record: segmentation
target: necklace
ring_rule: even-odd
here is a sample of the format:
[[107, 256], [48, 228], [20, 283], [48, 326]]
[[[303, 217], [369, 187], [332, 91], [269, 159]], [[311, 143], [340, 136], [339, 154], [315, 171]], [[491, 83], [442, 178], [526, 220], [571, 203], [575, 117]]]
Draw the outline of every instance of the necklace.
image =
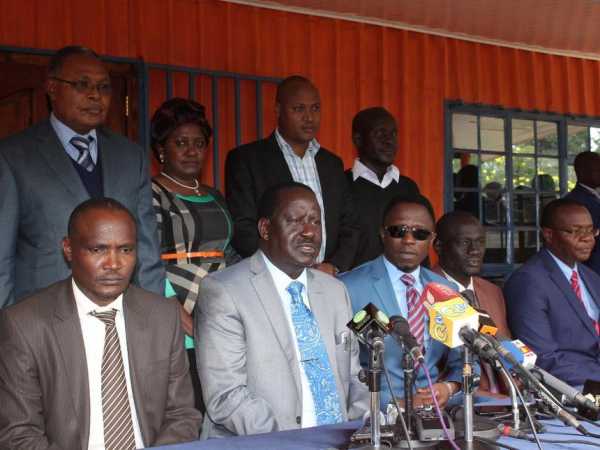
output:
[[178, 181], [174, 178], [170, 176], [163, 171], [159, 172], [165, 177], [177, 185], [184, 188], [193, 190], [194, 191], [196, 195], [201, 196], [201, 194], [199, 188], [200, 185], [197, 179], [194, 179], [195, 186], [190, 186], [182, 183]]

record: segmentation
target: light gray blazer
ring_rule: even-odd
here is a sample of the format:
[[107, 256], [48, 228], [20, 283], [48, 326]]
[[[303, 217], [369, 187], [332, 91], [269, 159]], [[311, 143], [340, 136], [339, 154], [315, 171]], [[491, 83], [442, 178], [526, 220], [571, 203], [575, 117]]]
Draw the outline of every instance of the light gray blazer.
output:
[[[75, 207], [90, 197], [48, 119], [6, 139], [0, 140], [0, 308], [70, 275], [70, 270], [62, 254], [61, 240], [66, 235], [68, 218]], [[163, 294], [165, 274], [160, 259], [155, 215], [152, 206], [148, 154], [133, 142], [104, 128], [97, 128], [97, 134], [105, 196], [114, 198], [124, 204], [136, 219], [138, 230], [138, 263], [135, 283], [158, 294]]]
[[[206, 276], [202, 282], [195, 316], [196, 348], [199, 375], [207, 411], [202, 430], [202, 437], [219, 437], [260, 433], [297, 428], [301, 425], [302, 400], [299, 362], [295, 352], [293, 340], [281, 301], [260, 251], [227, 269]], [[333, 277], [308, 268], [308, 297], [327, 349], [345, 419], [352, 420], [361, 417], [368, 407], [369, 391], [357, 378], [359, 369], [358, 342], [346, 326], [352, 315], [350, 301], [344, 285]]]

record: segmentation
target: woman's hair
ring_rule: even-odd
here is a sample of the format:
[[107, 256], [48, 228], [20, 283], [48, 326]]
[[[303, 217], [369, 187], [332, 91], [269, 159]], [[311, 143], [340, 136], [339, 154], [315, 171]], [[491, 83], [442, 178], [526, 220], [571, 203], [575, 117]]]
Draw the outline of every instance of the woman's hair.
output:
[[171, 134], [179, 127], [186, 124], [194, 124], [199, 126], [204, 137], [208, 143], [212, 134], [212, 130], [206, 118], [205, 111], [205, 107], [196, 101], [182, 98], [173, 98], [164, 102], [155, 112], [151, 120], [151, 147], [158, 160], [158, 152], [157, 145], [164, 145]]

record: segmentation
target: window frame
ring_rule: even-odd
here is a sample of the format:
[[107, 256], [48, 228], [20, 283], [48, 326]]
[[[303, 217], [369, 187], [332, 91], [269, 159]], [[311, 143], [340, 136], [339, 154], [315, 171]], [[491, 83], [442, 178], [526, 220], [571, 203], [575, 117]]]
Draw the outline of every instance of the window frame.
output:
[[[524, 226], [515, 224], [513, 203], [515, 198], [513, 179], [513, 156], [526, 156], [512, 152], [512, 119], [552, 122], [557, 124], [558, 161], [559, 177], [558, 196], [563, 197], [568, 191], [568, 168], [573, 162], [574, 156], [568, 154], [568, 126], [584, 126], [588, 128], [587, 150], [591, 150], [590, 137], [590, 128], [600, 128], [600, 117], [565, 115], [534, 110], [529, 111], [479, 104], [468, 104], [461, 101], [445, 101], [444, 110], [445, 131], [444, 178], [444, 212], [454, 211], [453, 159], [456, 153], [477, 155], [477, 168], [481, 168], [482, 161], [481, 154], [505, 156], [505, 177], [504, 190], [506, 197], [506, 224], [502, 226], [486, 226], [487, 229], [506, 233], [506, 261], [502, 263], [484, 263], [482, 270], [484, 277], [503, 278], [523, 263], [515, 262], [515, 239], [518, 231], [527, 231]], [[454, 149], [453, 144], [453, 114], [474, 114], [477, 118], [477, 149]], [[504, 123], [504, 152], [485, 150], [481, 150], [481, 139], [480, 124], [482, 116], [502, 119]], [[534, 126], [534, 139], [536, 150], [531, 156], [537, 162], [538, 158], [546, 156], [538, 154], [537, 126]], [[476, 190], [478, 197], [480, 215], [483, 210], [482, 187], [480, 182]], [[535, 186], [536, 211], [539, 213], [541, 189]], [[539, 236], [539, 214], [536, 213], [535, 231]], [[541, 242], [537, 242], [537, 248], [541, 248]]]

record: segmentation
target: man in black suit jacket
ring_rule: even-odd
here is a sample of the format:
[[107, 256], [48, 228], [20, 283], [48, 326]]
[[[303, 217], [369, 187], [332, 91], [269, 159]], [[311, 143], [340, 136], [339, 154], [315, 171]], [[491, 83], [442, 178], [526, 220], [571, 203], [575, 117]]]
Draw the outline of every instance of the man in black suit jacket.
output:
[[[580, 152], [575, 159], [574, 166], [577, 178], [577, 183], [573, 190], [568, 193], [565, 198], [576, 201], [584, 205], [588, 210], [592, 218], [595, 228], [600, 228], [600, 193], [598, 190], [600, 187], [600, 156], [597, 152]], [[600, 240], [596, 238], [594, 248], [589, 259], [584, 263], [600, 275]]]
[[354, 198], [355, 209], [360, 212], [359, 219], [361, 234], [360, 243], [354, 261], [354, 267], [371, 260], [382, 254], [383, 250], [383, 245], [380, 238], [380, 226], [384, 209], [390, 200], [398, 196], [415, 196], [420, 193], [417, 184], [411, 179], [400, 174], [399, 170], [393, 163], [395, 159], [397, 150], [397, 126], [394, 118], [384, 107], [373, 107], [362, 110], [355, 115], [352, 124], [352, 139], [358, 153], [358, 157], [355, 161], [352, 169], [346, 172]]
[[135, 283], [157, 293], [163, 293], [165, 277], [164, 269], [160, 260], [155, 216], [153, 211], [147, 152], [125, 138], [102, 127], [108, 111], [111, 97], [110, 76], [94, 51], [82, 47], [72, 46], [58, 51], [50, 62], [46, 89], [52, 108], [52, 117], [0, 142], [0, 296], [0, 309], [37, 290], [67, 277], [71, 271], [63, 257], [60, 241], [66, 235], [68, 217], [76, 206], [86, 199], [107, 196], [117, 199], [129, 209], [136, 219], [138, 230], [138, 258]]
[[290, 76], [278, 86], [276, 100], [277, 129], [268, 138], [247, 144], [233, 150], [228, 154], [226, 165], [226, 191], [228, 205], [234, 220], [233, 246], [244, 258], [251, 255], [258, 249], [257, 204], [263, 193], [268, 187], [289, 181], [294, 181], [306, 184], [315, 192], [324, 219], [322, 247], [315, 268], [332, 274], [349, 269], [353, 263], [359, 237], [359, 230], [350, 192], [341, 159], [320, 145], [315, 138], [320, 126], [320, 98], [318, 90], [308, 79], [298, 76]]

